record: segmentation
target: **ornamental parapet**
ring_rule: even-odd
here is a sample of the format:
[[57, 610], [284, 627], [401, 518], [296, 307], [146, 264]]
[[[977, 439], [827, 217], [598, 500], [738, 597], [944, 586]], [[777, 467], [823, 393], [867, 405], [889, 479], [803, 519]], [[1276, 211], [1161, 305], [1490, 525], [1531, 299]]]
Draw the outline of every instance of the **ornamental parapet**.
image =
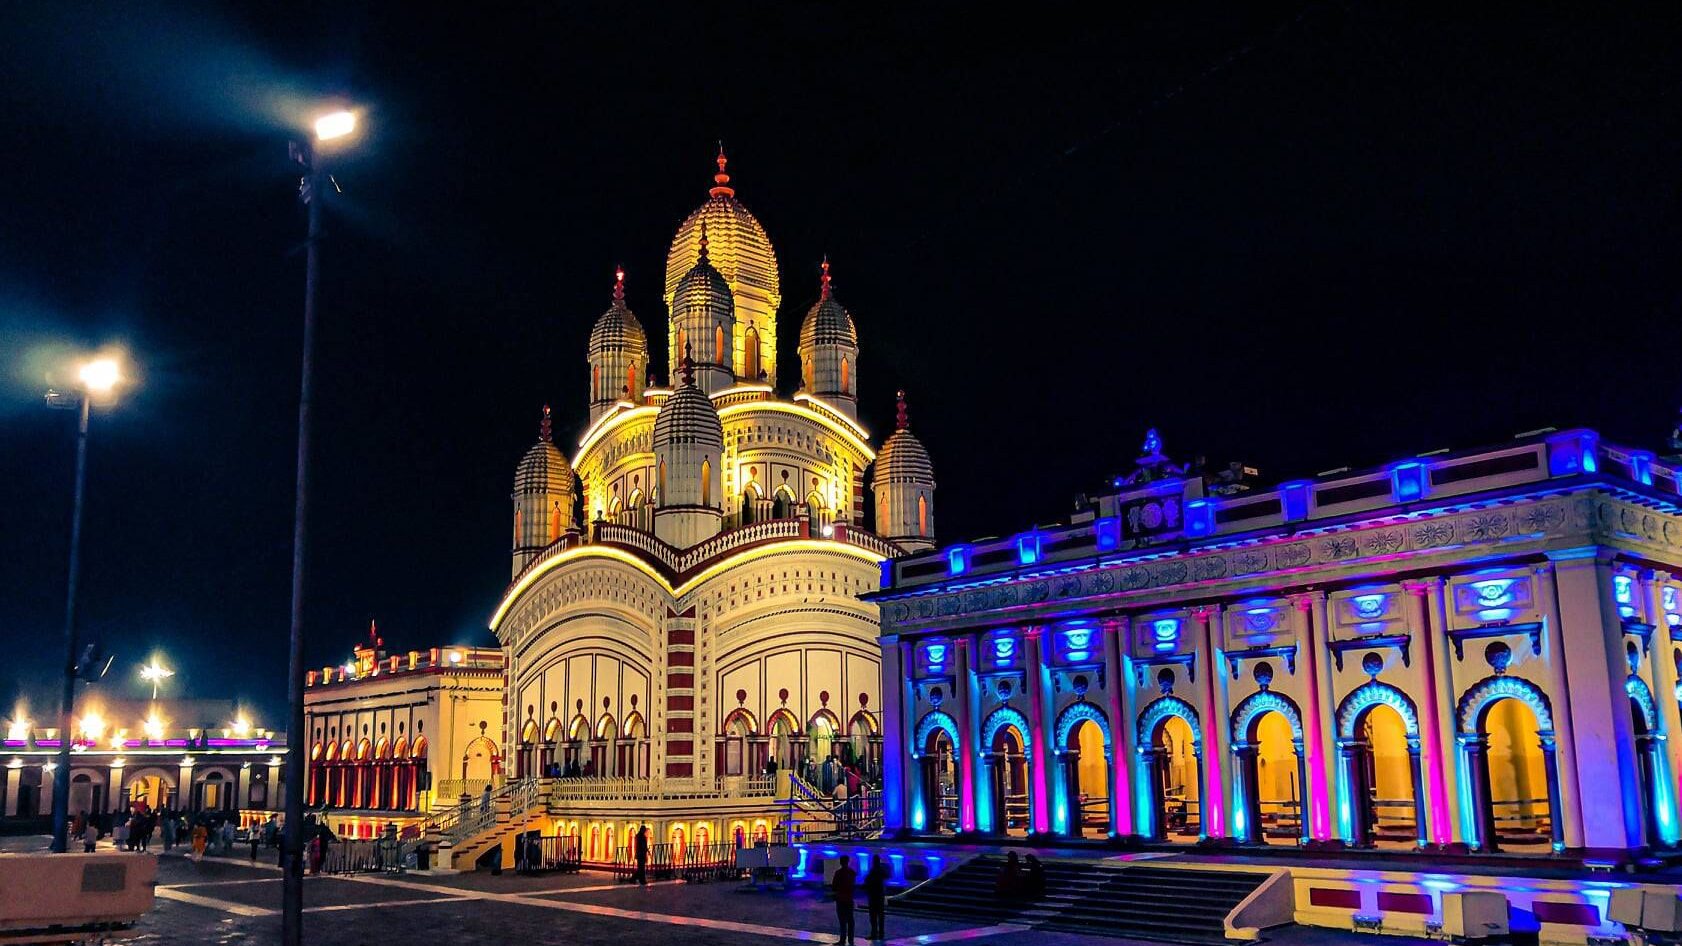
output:
[[550, 805], [584, 801], [681, 801], [773, 798], [776, 793], [776, 780], [768, 776], [719, 777], [708, 781], [697, 779], [669, 780], [601, 777], [560, 779], [555, 781], [550, 792]]

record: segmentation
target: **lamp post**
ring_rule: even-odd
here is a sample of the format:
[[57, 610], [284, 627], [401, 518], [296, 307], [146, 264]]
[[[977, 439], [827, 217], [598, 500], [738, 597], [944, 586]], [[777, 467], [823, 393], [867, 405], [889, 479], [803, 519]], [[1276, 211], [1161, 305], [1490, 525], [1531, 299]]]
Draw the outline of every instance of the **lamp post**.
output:
[[115, 359], [106, 357], [85, 362], [77, 371], [77, 390], [72, 395], [50, 390], [47, 395], [48, 406], [78, 410], [78, 427], [71, 534], [68, 567], [64, 633], [65, 655], [59, 725], [59, 737], [52, 796], [53, 830], [50, 852], [63, 853], [67, 850], [67, 840], [73, 705], [79, 666], [76, 618], [76, 600], [79, 575], [79, 556], [85, 489], [86, 456], [91, 403], [94, 398], [110, 395], [120, 379], [121, 371]]
[[285, 802], [282, 946], [302, 946], [303, 828], [305, 748], [303, 594], [305, 576], [308, 467], [319, 250], [323, 197], [333, 182], [323, 167], [322, 153], [343, 142], [356, 131], [356, 115], [347, 111], [334, 111], [316, 120], [314, 146], [292, 144], [292, 155], [304, 170], [299, 193], [307, 208], [306, 274], [296, 469], [294, 536], [290, 608], [288, 689], [289, 695], [288, 735], [285, 762]]
[[158, 688], [161, 681], [174, 675], [174, 671], [163, 666], [155, 656], [149, 663], [141, 668], [140, 675], [142, 679], [150, 683], [152, 687], [152, 698], [154, 702], [157, 698]]

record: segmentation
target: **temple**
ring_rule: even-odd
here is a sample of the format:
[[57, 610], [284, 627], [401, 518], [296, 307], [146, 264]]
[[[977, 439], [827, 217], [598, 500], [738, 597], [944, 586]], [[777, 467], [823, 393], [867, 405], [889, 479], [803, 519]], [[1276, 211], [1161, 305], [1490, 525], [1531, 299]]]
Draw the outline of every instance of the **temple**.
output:
[[1582, 430], [1538, 431], [1486, 450], [1433, 453], [1362, 471], [1343, 470], [1260, 489], [1242, 467], [1214, 475], [1172, 464], [1153, 430], [1135, 469], [1061, 525], [896, 558], [870, 600], [881, 607], [888, 835], [1113, 839], [1122, 843], [1382, 849], [1473, 857], [1565, 853], [1580, 863], [1628, 864], [1677, 844], [1678, 666], [1682, 664], [1682, 500], [1678, 466]]

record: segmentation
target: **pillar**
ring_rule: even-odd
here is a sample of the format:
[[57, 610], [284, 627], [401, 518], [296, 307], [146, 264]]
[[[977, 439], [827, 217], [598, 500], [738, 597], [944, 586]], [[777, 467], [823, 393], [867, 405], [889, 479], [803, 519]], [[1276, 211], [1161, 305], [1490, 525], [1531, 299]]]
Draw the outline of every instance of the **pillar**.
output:
[[956, 655], [955, 679], [958, 692], [953, 695], [954, 710], [953, 715], [960, 732], [959, 744], [953, 748], [958, 757], [959, 825], [961, 832], [975, 832], [991, 825], [992, 801], [982, 802], [989, 797], [984, 791], [977, 791], [978, 766], [985, 748], [980, 745], [980, 721], [981, 692], [972, 665], [980, 653], [980, 638], [976, 633], [953, 639]]
[[[907, 762], [910, 757], [907, 724], [916, 725], [910, 718], [916, 703], [908, 697], [907, 686], [914, 666], [911, 645], [894, 634], [885, 634], [882, 638], [881, 692], [883, 697], [882, 718], [893, 724], [883, 727], [884, 740], [882, 794], [885, 835], [890, 837], [904, 832], [908, 824], [906, 813], [916, 803], [907, 793], [917, 791], [913, 780], [907, 777]], [[763, 770], [763, 743], [756, 737], [750, 741], [758, 766], [756, 773]], [[919, 746], [910, 751], [921, 751]]]
[[183, 809], [191, 811], [196, 810], [195, 803], [196, 799], [193, 789], [193, 763], [184, 761], [180, 765], [178, 771], [178, 778], [177, 799]]
[[1414, 812], [1416, 828], [1416, 845], [1421, 848], [1426, 847], [1430, 840], [1427, 793], [1423, 779], [1420, 739], [1411, 739], [1408, 745], [1411, 784], [1413, 791]]
[[1031, 732], [1024, 734], [1028, 743], [1031, 804], [1030, 819], [1031, 833], [1048, 834], [1053, 831], [1052, 813], [1053, 803], [1060, 800], [1052, 797], [1057, 788], [1051, 771], [1054, 764], [1051, 702], [1054, 698], [1050, 681], [1049, 663], [1044, 656], [1044, 628], [1037, 626], [1024, 629], [1025, 646], [1024, 665], [1027, 688], [1028, 718]]
[[1449, 780], [1454, 769], [1448, 750], [1454, 744], [1454, 707], [1449, 643], [1442, 604], [1443, 580], [1434, 576], [1404, 583], [1409, 605], [1408, 623], [1415, 639], [1421, 642], [1424, 684], [1416, 746], [1410, 746], [1411, 761], [1421, 768], [1420, 777], [1414, 780], [1416, 817], [1420, 838], [1441, 847], [1454, 841], [1458, 799]]
[[248, 761], [242, 763], [239, 772], [236, 793], [233, 806], [236, 811], [247, 806], [250, 798], [250, 789], [252, 773], [252, 763]]
[[[275, 811], [281, 810], [284, 806], [284, 795], [280, 782], [280, 764], [278, 759], [272, 759], [268, 765], [265, 806], [268, 810]], [[310, 779], [306, 775], [305, 782], [306, 786], [310, 783]], [[305, 772], [313, 771], [312, 767]]]
[[[1632, 723], [1624, 681], [1623, 629], [1613, 596], [1610, 552], [1593, 546], [1552, 554], [1560, 619], [1563, 659], [1559, 665], [1566, 684], [1564, 700], [1550, 697], [1557, 727], [1562, 717], [1570, 722], [1578, 783], [1596, 786], [1597, 796], [1610, 801], [1615, 790], [1623, 804], [1580, 805], [1585, 845], [1592, 848], [1632, 849], [1641, 846], [1642, 835]], [[1561, 758], [1562, 771], [1571, 763]]]
[[18, 815], [19, 796], [21, 785], [21, 765], [6, 768], [5, 816], [14, 816]]
[[1564, 821], [1563, 844], [1569, 848], [1580, 848], [1585, 845], [1581, 788], [1576, 763], [1576, 752], [1572, 714], [1568, 710], [1570, 686], [1564, 651], [1565, 626], [1561, 621], [1555, 564], [1549, 561], [1534, 568], [1538, 601], [1544, 624], [1543, 657], [1546, 668], [1546, 688], [1554, 709], [1554, 730], [1559, 770], [1558, 784]]
[[1345, 839], [1352, 847], [1363, 848], [1371, 846], [1368, 821], [1368, 810], [1365, 801], [1370, 792], [1366, 777], [1365, 746], [1357, 740], [1340, 740], [1338, 742], [1338, 753], [1342, 774], [1342, 784], [1349, 797], [1350, 817]]
[[1650, 640], [1648, 658], [1651, 662], [1655, 701], [1659, 708], [1660, 729], [1657, 738], [1662, 742], [1655, 758], [1655, 783], [1659, 789], [1654, 800], [1661, 839], [1668, 844], [1676, 844], [1682, 829], [1678, 822], [1676, 780], [1682, 776], [1682, 706], [1676, 696], [1678, 679], [1673, 654], [1675, 649], [1663, 600], [1663, 590], [1672, 577], [1666, 572], [1650, 571], [1642, 575], [1646, 590], [1647, 615], [1654, 626]]
[[1472, 810], [1469, 822], [1472, 826], [1472, 836], [1465, 839], [1474, 850], [1489, 852], [1497, 850], [1493, 807], [1491, 803], [1487, 761], [1487, 740], [1477, 733], [1460, 733], [1457, 738], [1460, 745], [1465, 768], [1464, 775], [1468, 782], [1467, 798]]
[[1106, 706], [1111, 735], [1110, 760], [1110, 780], [1111, 833], [1118, 838], [1135, 835], [1133, 771], [1133, 736], [1131, 687], [1132, 683], [1124, 654], [1130, 631], [1130, 621], [1124, 615], [1102, 628], [1105, 666]]
[[1292, 597], [1292, 601], [1308, 688], [1304, 709], [1305, 745], [1308, 775], [1307, 793], [1308, 809], [1312, 814], [1311, 838], [1317, 841], [1329, 841], [1338, 838], [1331, 816], [1337, 757], [1334, 750], [1335, 720], [1332, 715], [1330, 649], [1326, 646], [1325, 599], [1324, 593], [1315, 592]]
[[1237, 790], [1234, 780], [1225, 776], [1230, 721], [1226, 683], [1222, 668], [1224, 662], [1219, 645], [1218, 627], [1221, 611], [1218, 605], [1196, 608], [1193, 612], [1201, 627], [1199, 664], [1206, 669], [1203, 682], [1205, 710], [1202, 721], [1201, 749], [1200, 830], [1204, 837], [1222, 839], [1228, 836], [1227, 813], [1238, 814], [1233, 796]]
[[1231, 747], [1234, 761], [1232, 806], [1235, 829], [1235, 840], [1248, 844], [1263, 844], [1257, 765], [1257, 747], [1247, 743], [1236, 743]]

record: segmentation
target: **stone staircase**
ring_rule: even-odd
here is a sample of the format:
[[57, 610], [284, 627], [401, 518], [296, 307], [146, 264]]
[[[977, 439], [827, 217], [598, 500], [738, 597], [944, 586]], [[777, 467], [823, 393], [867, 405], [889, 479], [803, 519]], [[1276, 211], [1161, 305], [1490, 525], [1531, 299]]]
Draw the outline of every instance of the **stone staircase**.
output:
[[435, 853], [434, 868], [447, 871], [472, 870], [490, 851], [502, 849], [505, 853], [500, 858], [505, 865], [512, 862], [508, 853], [513, 838], [531, 828], [545, 812], [549, 785], [547, 779], [523, 779], [509, 782], [493, 792], [488, 807], [482, 797], [470, 797], [458, 805], [440, 812], [434, 820], [428, 823], [426, 837]]
[[1227, 942], [1226, 918], [1247, 898], [1270, 879], [1267, 873], [1234, 873], [1048, 859], [1044, 863], [1047, 884], [1044, 896], [1034, 900], [1001, 900], [995, 885], [1005, 858], [983, 854], [891, 900], [890, 909], [901, 912], [994, 923], [1016, 923], [1039, 929], [1210, 946]]

